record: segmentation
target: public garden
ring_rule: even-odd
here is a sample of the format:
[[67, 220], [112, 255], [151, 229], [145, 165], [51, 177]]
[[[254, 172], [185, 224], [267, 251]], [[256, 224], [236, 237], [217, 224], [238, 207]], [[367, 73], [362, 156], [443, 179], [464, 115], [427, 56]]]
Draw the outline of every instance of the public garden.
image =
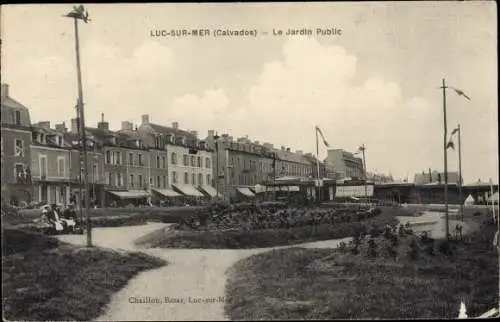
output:
[[[107, 216], [97, 211], [92, 213], [94, 248], [86, 248], [84, 235], [43, 236], [36, 232], [32, 217], [26, 215], [24, 220], [2, 220], [4, 241], [3, 246], [4, 316], [11, 320], [51, 319], [56, 320], [119, 320], [128, 319], [175, 320], [214, 320], [376, 318], [402, 318], [457, 317], [461, 300], [466, 304], [470, 316], [477, 316], [494, 307], [498, 300], [498, 252], [491, 242], [496, 228], [487, 210], [465, 209], [463, 235], [454, 235], [448, 243], [435, 233], [426, 237], [404, 225], [411, 218], [425, 217], [411, 208], [351, 206], [342, 205], [306, 209], [290, 208], [282, 204], [257, 205], [245, 204], [229, 207], [156, 209], [152, 208], [113, 210]], [[224, 298], [221, 302], [197, 304], [133, 305], [129, 300], [130, 296], [163, 297]]]

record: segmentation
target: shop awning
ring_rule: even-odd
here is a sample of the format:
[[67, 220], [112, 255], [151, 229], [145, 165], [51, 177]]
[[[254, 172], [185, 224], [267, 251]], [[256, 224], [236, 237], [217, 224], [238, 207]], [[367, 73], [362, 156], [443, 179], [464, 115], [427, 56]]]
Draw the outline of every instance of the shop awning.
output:
[[176, 197], [181, 196], [180, 194], [171, 189], [152, 189], [156, 192], [160, 194], [165, 197]]
[[238, 191], [242, 194], [248, 197], [253, 197], [256, 195], [248, 188], [237, 188], [237, 192]]
[[[212, 197], [216, 197], [217, 195], [217, 191], [214, 187], [207, 185], [202, 185], [200, 188]], [[221, 195], [219, 192], [219, 196]]]
[[109, 191], [110, 193], [123, 199], [131, 199], [142, 198], [146, 198], [150, 195], [149, 194], [147, 191], [139, 190], [130, 190], [128, 191]]
[[183, 194], [189, 196], [199, 197], [203, 197], [204, 195], [193, 186], [189, 185], [174, 185], [174, 187], [178, 189]]

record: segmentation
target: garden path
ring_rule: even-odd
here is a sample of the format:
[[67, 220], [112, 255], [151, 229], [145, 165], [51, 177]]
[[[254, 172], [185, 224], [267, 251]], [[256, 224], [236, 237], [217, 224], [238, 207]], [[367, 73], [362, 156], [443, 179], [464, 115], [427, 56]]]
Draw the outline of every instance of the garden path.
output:
[[[147, 225], [109, 228], [93, 228], [93, 242], [96, 246], [118, 250], [138, 250], [153, 256], [159, 257], [168, 261], [168, 265], [161, 268], [144, 272], [135, 277], [120, 291], [114, 295], [104, 315], [97, 319], [101, 321], [132, 321], [142, 320], [146, 321], [189, 320], [227, 320], [224, 311], [224, 298], [226, 279], [226, 271], [239, 260], [249, 256], [274, 249], [294, 247], [317, 248], [336, 248], [341, 241], [348, 241], [350, 238], [315, 242], [297, 245], [268, 248], [231, 250], [227, 249], [218, 250], [208, 249], [137, 249], [132, 242], [138, 238], [158, 229], [165, 228], [170, 224], [148, 223]], [[64, 235], [59, 238], [67, 242], [81, 245], [85, 245], [85, 237], [78, 235]], [[195, 299], [211, 299], [205, 303], [194, 303]], [[161, 303], [153, 303], [153, 299], [159, 299]], [[168, 296], [169, 302], [164, 301]], [[178, 304], [174, 301], [183, 301]], [[150, 303], [137, 303], [141, 301]]]

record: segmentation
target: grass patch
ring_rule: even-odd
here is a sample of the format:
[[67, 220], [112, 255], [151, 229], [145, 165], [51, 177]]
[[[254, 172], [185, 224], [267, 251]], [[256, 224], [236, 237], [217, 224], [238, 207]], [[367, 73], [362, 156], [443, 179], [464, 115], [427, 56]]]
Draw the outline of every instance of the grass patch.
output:
[[398, 222], [395, 218], [395, 210], [389, 209], [374, 217], [361, 221], [342, 222], [331, 224], [328, 223], [287, 228], [273, 229], [245, 230], [236, 229], [230, 230], [186, 230], [162, 229], [151, 233], [135, 241], [136, 246], [146, 247], [177, 248], [233, 249], [257, 248], [266, 247], [291, 245], [308, 242], [342, 238], [349, 237], [360, 231], [368, 230], [375, 225], [384, 225]]
[[310, 249], [294, 248], [274, 251], [252, 256], [239, 262], [229, 270], [229, 277], [226, 289], [226, 312], [232, 320], [303, 319], [392, 319], [423, 318], [454, 318], [458, 316], [460, 301], [464, 299], [469, 316], [478, 316], [495, 306], [498, 301], [498, 253], [491, 243], [495, 230], [495, 226], [483, 226], [480, 231], [470, 237], [469, 241], [451, 245], [452, 251], [448, 256], [441, 252], [439, 245], [434, 256], [422, 254], [418, 259], [412, 257], [411, 247], [404, 243], [393, 258], [388, 257], [370, 258], [370, 251], [361, 247], [358, 255], [344, 251], [328, 249]]
[[166, 264], [165, 261], [137, 252], [118, 252], [96, 248], [87, 248], [74, 246], [61, 242], [57, 239], [19, 230], [6, 229], [2, 232], [4, 240], [2, 249], [3, 267], [2, 273], [3, 287], [3, 304], [4, 318], [11, 320], [82, 320], [87, 321], [92, 320], [104, 313], [105, 306], [109, 303], [112, 295], [126, 285], [130, 279], [142, 271], [161, 267]]

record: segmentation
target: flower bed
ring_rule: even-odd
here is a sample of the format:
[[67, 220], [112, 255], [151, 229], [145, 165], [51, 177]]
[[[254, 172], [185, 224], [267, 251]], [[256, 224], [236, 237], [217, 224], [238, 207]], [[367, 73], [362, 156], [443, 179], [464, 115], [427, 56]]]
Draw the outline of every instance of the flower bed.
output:
[[[192, 227], [185, 224], [178, 225], [171, 229], [154, 232], [137, 240], [136, 245], [144, 247], [183, 248], [227, 248], [231, 249], [246, 248], [254, 248], [290, 245], [306, 242], [342, 238], [349, 237], [358, 232], [369, 230], [374, 225], [393, 223], [397, 222], [393, 212], [388, 211], [380, 213], [374, 211], [361, 213], [353, 216], [345, 216], [345, 214], [339, 214], [335, 217], [325, 215], [318, 221], [305, 222], [295, 221], [303, 225], [290, 225], [259, 229], [263, 225], [236, 225], [238, 221], [232, 226], [223, 226], [219, 220], [214, 221], [216, 226], [212, 226], [213, 222], [204, 227], [200, 225]], [[238, 218], [246, 218], [241, 213]], [[333, 217], [335, 221], [331, 221]]]
[[487, 224], [465, 241], [445, 242], [417, 236], [405, 229], [388, 232], [381, 227], [379, 232], [372, 231], [373, 238], [367, 235], [355, 239], [351, 245], [345, 244], [339, 250], [295, 248], [271, 251], [244, 259], [230, 269], [226, 290], [226, 313], [231, 320], [268, 320], [391, 319], [454, 318], [458, 316], [461, 300], [466, 304], [469, 316], [477, 316], [496, 306], [499, 300], [498, 289], [498, 254], [492, 242], [496, 227]]

